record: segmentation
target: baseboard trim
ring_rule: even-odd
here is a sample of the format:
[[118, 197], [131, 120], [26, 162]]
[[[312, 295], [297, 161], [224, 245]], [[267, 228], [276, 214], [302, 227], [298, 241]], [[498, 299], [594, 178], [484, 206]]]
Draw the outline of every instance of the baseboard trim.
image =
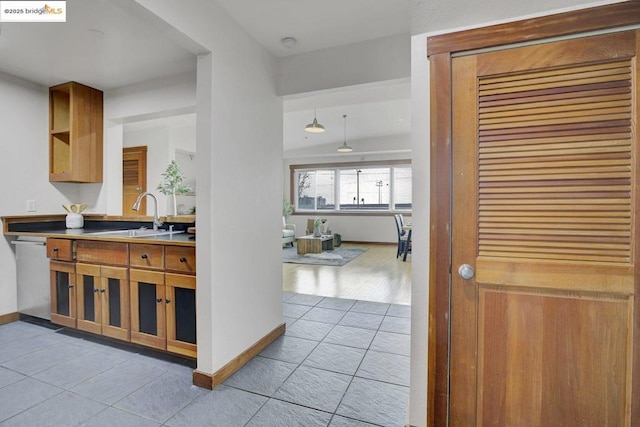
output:
[[10, 313], [2, 315], [0, 315], [0, 325], [1, 325], [14, 322], [19, 320], [20, 318], [20, 314], [16, 312], [12, 313]]
[[193, 384], [201, 388], [213, 389], [222, 383], [279, 337], [285, 333], [286, 329], [286, 322], [277, 327], [241, 353], [221, 368], [212, 374], [201, 372], [197, 370], [193, 370]]

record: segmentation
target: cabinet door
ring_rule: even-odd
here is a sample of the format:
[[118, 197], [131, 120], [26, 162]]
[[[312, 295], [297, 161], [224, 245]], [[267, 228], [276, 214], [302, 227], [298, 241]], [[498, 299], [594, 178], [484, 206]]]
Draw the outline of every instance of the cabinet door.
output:
[[118, 267], [109, 267], [101, 266], [100, 272], [101, 320], [103, 335], [123, 340], [129, 340], [129, 282], [126, 268]]
[[167, 350], [173, 352], [196, 358], [197, 353], [196, 338], [196, 280], [195, 276], [166, 273], [165, 277], [166, 293], [167, 337]]
[[51, 261], [50, 266], [51, 304], [51, 322], [69, 327], [76, 328], [76, 296], [75, 287], [76, 279], [74, 263]]
[[159, 272], [131, 269], [130, 274], [131, 329], [131, 341], [140, 344], [161, 349], [166, 349], [165, 291], [164, 280], [164, 273]]
[[77, 285], [77, 328], [86, 331], [98, 334], [102, 334], [102, 318], [101, 289], [100, 266], [80, 263], [76, 265]]

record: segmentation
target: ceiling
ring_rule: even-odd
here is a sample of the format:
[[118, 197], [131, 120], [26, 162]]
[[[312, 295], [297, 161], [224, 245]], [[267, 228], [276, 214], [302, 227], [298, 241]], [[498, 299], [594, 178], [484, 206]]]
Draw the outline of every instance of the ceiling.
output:
[[[294, 0], [218, 0], [217, 2], [249, 33], [274, 55], [280, 57], [350, 44], [409, 32], [411, 2], [407, 0], [378, 0], [373, 5], [371, 0]], [[295, 37], [297, 44], [294, 49], [285, 49], [280, 40], [285, 37]]]
[[[72, 80], [105, 90], [131, 85], [147, 80], [188, 72], [195, 72], [197, 54], [201, 48], [172, 29], [137, 3], [130, 0], [67, 0], [67, 23], [0, 23], [0, 72], [20, 77], [47, 87]], [[325, 0], [321, 2], [309, 0], [218, 0], [219, 4], [251, 35], [277, 58], [409, 32], [410, 0], [383, 0], [372, 7], [370, 0]], [[381, 86], [370, 86], [297, 97], [284, 100], [284, 151], [324, 144], [341, 144], [344, 139], [344, 114], [347, 114], [347, 141], [401, 133], [408, 134], [410, 129], [409, 79]], [[326, 126], [327, 132], [320, 134], [308, 134], [302, 130], [312, 120], [315, 108], [319, 122]], [[284, 37], [294, 37], [298, 40], [294, 49], [286, 49], [280, 41]]]
[[65, 23], [20, 23], [6, 22], [0, 23], [0, 71], [47, 86], [51, 86], [69, 81], [77, 81], [104, 91], [148, 80], [196, 70], [196, 55], [185, 47], [188, 41], [158, 35], [162, 25], [159, 19], [134, 2], [127, 0], [67, 0], [67, 19]]

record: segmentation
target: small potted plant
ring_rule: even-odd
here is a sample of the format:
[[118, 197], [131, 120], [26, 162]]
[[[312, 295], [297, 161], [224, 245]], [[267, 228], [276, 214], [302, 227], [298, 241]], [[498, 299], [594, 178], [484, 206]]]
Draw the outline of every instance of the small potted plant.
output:
[[163, 174], [162, 172], [163, 181], [158, 185], [157, 189], [163, 194], [173, 196], [173, 215], [177, 217], [177, 204], [176, 195], [183, 195], [192, 191], [192, 189], [182, 183], [185, 179], [184, 175], [180, 170], [178, 165], [173, 159]]
[[321, 229], [323, 224], [322, 220], [318, 217], [315, 217], [314, 222], [313, 236], [316, 237], [320, 237], [322, 236], [322, 232]]

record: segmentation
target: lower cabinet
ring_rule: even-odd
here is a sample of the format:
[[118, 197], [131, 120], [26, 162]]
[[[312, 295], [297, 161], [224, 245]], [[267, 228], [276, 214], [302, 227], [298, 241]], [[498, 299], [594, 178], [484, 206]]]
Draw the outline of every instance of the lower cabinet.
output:
[[50, 260], [52, 322], [65, 326], [195, 358], [197, 354], [196, 335], [196, 297], [195, 248], [135, 243], [109, 242], [86, 240], [47, 239], [47, 249]]
[[197, 354], [196, 337], [196, 280], [195, 276], [165, 273], [165, 294], [167, 329], [167, 350], [172, 352], [186, 355], [195, 358]]
[[51, 308], [51, 322], [68, 327], [76, 328], [76, 285], [75, 263], [57, 261], [51, 260], [50, 265]]
[[77, 303], [77, 328], [82, 330], [123, 340], [129, 340], [129, 285], [127, 268], [96, 265], [77, 263], [76, 270], [77, 287], [76, 291]]
[[193, 357], [197, 356], [196, 339], [195, 296], [196, 277], [192, 276], [135, 269], [130, 269], [131, 338], [131, 342]]

